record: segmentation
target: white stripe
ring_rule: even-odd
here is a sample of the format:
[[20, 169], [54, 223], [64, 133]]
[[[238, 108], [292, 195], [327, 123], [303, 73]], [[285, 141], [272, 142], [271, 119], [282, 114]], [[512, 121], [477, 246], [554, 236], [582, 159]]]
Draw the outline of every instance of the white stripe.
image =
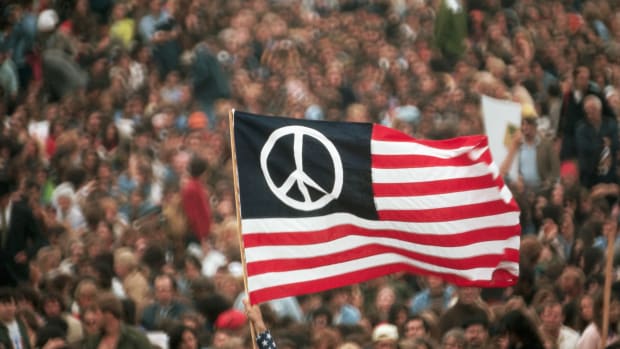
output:
[[489, 170], [492, 174], [493, 179], [495, 179], [499, 176], [500, 172], [499, 167], [495, 164], [497, 163], [493, 162], [492, 163], [488, 165]]
[[465, 204], [469, 205], [494, 201], [500, 199], [499, 190], [495, 187], [489, 188], [441, 194], [399, 197], [375, 197], [375, 203], [377, 210], [412, 210], [437, 209], [461, 206]]
[[[369, 268], [397, 263], [403, 263], [433, 272], [454, 274], [470, 280], [491, 280], [496, 268], [477, 268], [465, 270], [460, 270], [438, 266], [418, 261], [397, 254], [387, 253], [320, 267], [299, 270], [267, 273], [248, 277], [248, 287], [250, 292], [269, 287], [275, 287], [300, 282], [313, 281], [336, 276], [341, 275], [345, 273], [356, 272]], [[509, 271], [518, 270], [518, 263], [510, 263]], [[506, 267], [508, 263], [501, 264]]]
[[414, 243], [392, 238], [351, 235], [323, 243], [299, 245], [280, 245], [253, 247], [244, 249], [247, 263], [271, 260], [275, 258], [282, 259], [292, 259], [309, 258], [329, 255], [347, 251], [372, 244], [376, 244], [388, 247], [397, 248], [429, 256], [440, 256], [447, 259], [454, 259], [456, 264], [460, 259], [483, 255], [502, 253], [506, 248], [519, 249], [520, 236], [514, 236], [508, 239], [484, 241], [463, 246], [452, 247], [434, 246]]
[[477, 145], [465, 146], [452, 149], [445, 149], [437, 148], [413, 142], [399, 142], [385, 141], [371, 140], [371, 154], [376, 155], [412, 155], [410, 154], [429, 156], [446, 159], [455, 157], [468, 152], [478, 147]]
[[519, 275], [519, 267], [518, 263], [511, 262], [507, 261], [503, 261], [498, 264], [497, 269], [503, 269], [514, 275]]
[[254, 233], [289, 232], [309, 232], [326, 229], [340, 225], [352, 225], [372, 230], [393, 230], [415, 232], [429, 234], [446, 235], [493, 227], [504, 227], [513, 226], [519, 223], [519, 211], [513, 211], [500, 214], [456, 220], [439, 222], [422, 222], [379, 221], [364, 219], [348, 213], [335, 213], [318, 217], [298, 218], [274, 218], [242, 219], [242, 230], [243, 234]]
[[508, 187], [504, 185], [501, 190], [500, 193], [500, 195], [503, 201], [508, 204], [512, 199], [512, 194], [509, 188]]
[[460, 178], [469, 178], [482, 176], [491, 173], [489, 166], [483, 163], [478, 163], [468, 166], [442, 166], [434, 167], [412, 168], [386, 169], [372, 168], [371, 171], [373, 183], [417, 183], [440, 180], [446, 180]]
[[484, 154], [489, 151], [489, 150], [488, 146], [487, 146], [480, 148], [476, 148], [470, 151], [469, 154], [469, 158], [473, 160], [477, 160]]

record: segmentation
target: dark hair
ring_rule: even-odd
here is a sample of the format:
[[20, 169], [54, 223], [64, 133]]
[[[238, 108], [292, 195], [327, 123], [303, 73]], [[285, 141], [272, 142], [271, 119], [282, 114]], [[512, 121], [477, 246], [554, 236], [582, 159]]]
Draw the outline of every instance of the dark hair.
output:
[[489, 321], [487, 316], [485, 315], [480, 314], [476, 314], [463, 322], [463, 326], [462, 327], [464, 330], [473, 325], [480, 325], [487, 329], [489, 329]]
[[6, 287], [2, 287], [1, 289], [0, 287], [0, 303], [5, 303], [16, 302], [15, 292], [10, 288]]
[[551, 204], [547, 204], [542, 210], [542, 213], [543, 219], [551, 219], [556, 224], [560, 224], [560, 223], [562, 216], [562, 208], [556, 205]]
[[[544, 343], [534, 323], [519, 310], [512, 310], [505, 314], [500, 320], [498, 325], [499, 329], [499, 333], [506, 334], [511, 334], [510, 338], [516, 340], [520, 343], [519, 347], [531, 349], [545, 349]], [[517, 343], [510, 343], [509, 346], [514, 348]]]
[[36, 338], [37, 338], [35, 346], [37, 348], [42, 348], [46, 342], [52, 339], [60, 338], [65, 339], [67, 334], [68, 325], [67, 325], [66, 321], [60, 318], [50, 318], [46, 324], [46, 325], [39, 329], [36, 334]]
[[321, 307], [312, 312], [312, 320], [313, 320], [320, 316], [326, 316], [328, 325], [332, 323], [332, 313], [325, 307]]
[[[198, 269], [201, 270], [202, 266], [202, 263], [196, 256], [189, 254], [184, 257], [184, 263], [188, 263], [194, 266]], [[185, 266], [184, 264], [183, 267]]]
[[60, 306], [61, 312], [65, 312], [66, 308], [64, 301], [61, 295], [55, 292], [49, 292], [42, 297], [41, 302], [42, 306], [45, 307], [45, 304], [48, 302], [54, 301], [58, 302]]
[[[430, 325], [426, 319], [420, 315], [414, 315], [409, 317], [408, 317], [406, 321], [405, 322], [405, 327], [406, 325], [406, 324], [412, 321], [417, 320], [421, 321], [425, 330], [425, 332], [430, 333], [431, 330]], [[485, 325], [485, 327], [488, 327], [488, 325]], [[472, 323], [469, 324], [473, 324], [473, 321]]]
[[169, 349], [178, 349], [183, 341], [183, 334], [187, 331], [192, 333], [196, 339], [198, 339], [198, 335], [195, 330], [187, 326], [183, 325], [178, 325], [172, 329], [169, 333], [169, 337], [168, 346]]
[[198, 312], [205, 317], [208, 322], [214, 323], [218, 316], [223, 312], [231, 308], [232, 304], [225, 297], [218, 293], [214, 292], [207, 295], [202, 295], [195, 300], [195, 307]]
[[121, 300], [122, 305], [123, 309], [123, 314], [122, 318], [123, 322], [129, 325], [134, 326], [136, 325], [136, 302], [129, 298], [126, 298]]
[[201, 176], [207, 169], [207, 162], [202, 158], [198, 156], [194, 156], [190, 161], [188, 168], [190, 175], [195, 178]]
[[162, 274], [158, 274], [155, 278], [155, 282], [158, 279], [167, 279], [170, 281], [173, 292], [177, 290], [177, 286], [175, 278], [171, 275], [167, 273], [160, 273]]
[[21, 285], [16, 288], [14, 294], [16, 302], [25, 301], [31, 303], [34, 309], [38, 309], [40, 307], [41, 301], [40, 293], [31, 286]]

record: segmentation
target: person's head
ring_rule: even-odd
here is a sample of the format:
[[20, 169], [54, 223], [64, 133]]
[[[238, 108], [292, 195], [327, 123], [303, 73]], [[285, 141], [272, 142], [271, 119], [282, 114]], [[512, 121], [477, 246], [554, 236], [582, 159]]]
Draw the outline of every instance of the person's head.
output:
[[76, 287], [75, 293], [75, 297], [76, 301], [80, 308], [85, 308], [94, 305], [98, 292], [98, 288], [95, 280], [91, 279], [85, 279], [80, 281]]
[[522, 107], [522, 112], [521, 131], [525, 139], [529, 140], [536, 136], [537, 128], [537, 121], [538, 117], [535, 108], [530, 104], [524, 104]]
[[9, 288], [0, 288], [0, 322], [7, 323], [12, 321], [15, 319], [16, 311], [17, 311], [15, 294], [13, 290]]
[[314, 311], [313, 310], [312, 317], [312, 325], [314, 330], [320, 329], [328, 327], [332, 324], [332, 313], [325, 307], [320, 307]]
[[200, 177], [203, 173], [204, 174], [207, 169], [207, 161], [202, 158], [198, 156], [194, 156], [190, 161], [189, 166], [189, 173], [191, 177], [196, 178]]
[[242, 337], [247, 330], [248, 318], [243, 312], [233, 309], [228, 309], [218, 315], [214, 323], [215, 332], [214, 334], [213, 343], [214, 347], [219, 347], [220, 344], [226, 343], [237, 338]]
[[149, 7], [150, 11], [154, 14], [159, 14], [160, 11], [162, 6], [162, 1], [160, 0], [151, 0], [149, 3]]
[[375, 300], [375, 306], [379, 312], [388, 312], [391, 307], [396, 301], [396, 294], [394, 290], [391, 286], [382, 286], [378, 291]]
[[586, 91], [588, 87], [590, 79], [590, 71], [588, 67], [584, 66], [580, 66], [574, 69], [573, 76], [573, 83], [575, 90]]
[[559, 331], [563, 323], [564, 319], [563, 308], [560, 302], [554, 301], [548, 301], [543, 304], [540, 314], [540, 318], [542, 327], [545, 331], [554, 332]]
[[427, 286], [431, 293], [431, 294], [436, 295], [442, 294], [445, 288], [445, 283], [443, 279], [439, 277], [431, 275], [426, 277], [425, 278]]
[[96, 304], [87, 307], [81, 310], [81, 320], [83, 329], [86, 336], [94, 335], [99, 333], [102, 320], [102, 315], [99, 309]]
[[428, 337], [430, 329], [428, 324], [425, 319], [418, 315], [416, 315], [411, 317], [405, 322], [404, 327], [404, 334], [405, 338], [419, 338]]
[[114, 254], [114, 270], [118, 277], [121, 279], [125, 278], [130, 272], [136, 268], [137, 264], [137, 259], [132, 251], [128, 248], [121, 248], [116, 250]]
[[97, 301], [97, 306], [102, 314], [102, 319], [106, 325], [112, 322], [120, 322], [123, 316], [123, 308], [121, 300], [117, 298], [114, 294], [105, 292], [98, 296]]
[[195, 256], [191, 255], [187, 255], [184, 260], [184, 270], [186, 278], [190, 280], [194, 280], [199, 278], [202, 274], [202, 265], [199, 259]]
[[372, 341], [374, 349], [396, 349], [399, 337], [398, 334], [398, 330], [396, 326], [391, 324], [386, 323], [382, 323], [375, 327], [372, 333]]
[[43, 312], [46, 317], [58, 317], [63, 313], [65, 309], [64, 302], [62, 298], [59, 294], [54, 293], [50, 293], [43, 296], [42, 301]]
[[154, 282], [155, 296], [156, 301], [161, 304], [168, 304], [172, 302], [174, 298], [176, 290], [176, 284], [174, 279], [170, 275], [166, 274], [161, 274], [156, 277]]
[[593, 296], [589, 294], [586, 294], [581, 297], [579, 305], [580, 311], [580, 315], [583, 321], [587, 323], [589, 323], [593, 318], [593, 305], [594, 301]]
[[576, 267], [572, 266], [567, 266], [563, 271], [558, 280], [558, 285], [560, 289], [565, 295], [570, 296], [574, 296], [581, 293], [583, 289], [585, 282], [585, 277], [582, 270]]
[[585, 97], [583, 107], [586, 115], [586, 119], [589, 123], [593, 124], [597, 124], [601, 122], [602, 118], [601, 112], [602, 110], [602, 103], [599, 97], [595, 95], [589, 95]]
[[487, 317], [477, 317], [468, 320], [463, 327], [464, 327], [465, 338], [469, 348], [483, 348], [486, 344], [488, 340], [489, 336], [488, 325], [489, 325]]
[[193, 329], [184, 325], [181, 325], [174, 328], [169, 334], [169, 342], [168, 348], [173, 349], [198, 349], [198, 337], [197, 332]]
[[512, 310], [505, 314], [499, 321], [498, 327], [500, 332], [508, 341], [508, 346], [515, 348], [543, 348], [544, 346], [543, 341], [538, 330], [532, 321], [520, 310]]
[[441, 349], [464, 349], [466, 345], [465, 333], [463, 329], [457, 328], [453, 328], [444, 334], [442, 338], [441, 345]]
[[458, 302], [462, 304], [473, 304], [479, 300], [480, 294], [480, 288], [474, 287], [459, 287], [458, 290]]

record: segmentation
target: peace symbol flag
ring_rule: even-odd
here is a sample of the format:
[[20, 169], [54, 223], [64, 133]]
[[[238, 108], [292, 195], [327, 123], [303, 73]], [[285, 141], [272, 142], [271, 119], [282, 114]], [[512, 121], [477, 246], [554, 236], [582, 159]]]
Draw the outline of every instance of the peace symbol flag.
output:
[[235, 111], [232, 117], [242, 236], [250, 301], [254, 304], [273, 299], [321, 291], [361, 282], [391, 273], [403, 271], [424, 275], [436, 275], [453, 284], [463, 286], [502, 287], [515, 284], [518, 278], [520, 232], [518, 207], [491, 158], [486, 136], [471, 136], [439, 141], [417, 140], [390, 128], [371, 124], [304, 120], [256, 115]]

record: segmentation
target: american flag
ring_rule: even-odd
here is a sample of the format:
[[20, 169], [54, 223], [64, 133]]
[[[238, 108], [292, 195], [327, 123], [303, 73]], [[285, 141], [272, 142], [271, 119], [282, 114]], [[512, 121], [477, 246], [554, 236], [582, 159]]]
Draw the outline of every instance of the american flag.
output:
[[441, 141], [417, 140], [390, 128], [364, 123], [322, 122], [263, 116], [234, 112], [234, 131], [241, 210], [242, 233], [250, 301], [254, 304], [277, 298], [321, 291], [364, 281], [391, 273], [404, 271], [424, 275], [436, 275], [457, 285], [498, 287], [512, 285], [517, 282], [520, 238], [519, 209], [493, 163], [485, 136], [470, 136]]

